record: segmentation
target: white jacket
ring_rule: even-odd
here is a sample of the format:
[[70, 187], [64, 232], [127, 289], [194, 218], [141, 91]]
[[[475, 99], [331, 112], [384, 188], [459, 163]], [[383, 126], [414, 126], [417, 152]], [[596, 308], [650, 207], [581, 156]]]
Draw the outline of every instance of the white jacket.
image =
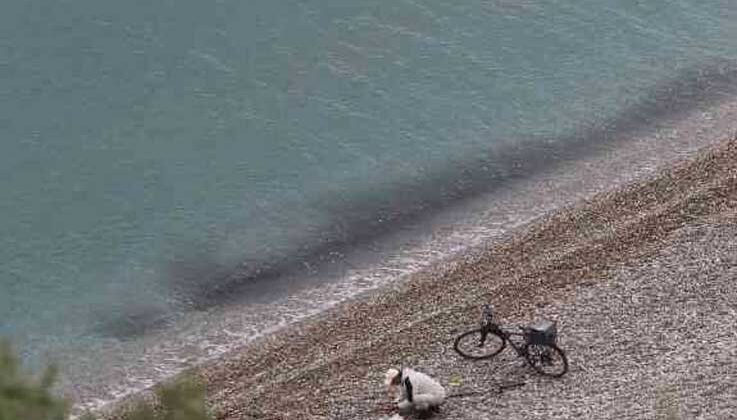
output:
[[421, 411], [427, 410], [432, 407], [436, 407], [442, 404], [446, 396], [445, 390], [442, 385], [427, 375], [405, 367], [401, 372], [402, 376], [400, 386], [400, 394], [398, 400], [398, 409], [403, 410], [411, 408]]

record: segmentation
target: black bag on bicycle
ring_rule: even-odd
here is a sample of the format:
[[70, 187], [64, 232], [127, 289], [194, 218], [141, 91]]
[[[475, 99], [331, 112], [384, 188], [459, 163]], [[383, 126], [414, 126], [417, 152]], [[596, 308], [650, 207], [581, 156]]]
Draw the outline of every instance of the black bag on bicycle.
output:
[[526, 341], [531, 344], [552, 345], [556, 345], [557, 331], [557, 327], [555, 322], [547, 320], [543, 320], [528, 327]]

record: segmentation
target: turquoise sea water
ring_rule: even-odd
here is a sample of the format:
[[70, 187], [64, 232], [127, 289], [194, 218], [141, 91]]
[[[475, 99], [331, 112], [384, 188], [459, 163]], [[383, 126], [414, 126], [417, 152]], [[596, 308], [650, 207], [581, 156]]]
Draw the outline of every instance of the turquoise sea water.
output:
[[[384, 221], [397, 223], [443, 201], [432, 197], [447, 192], [426, 187], [439, 179], [451, 185], [455, 168], [488, 151], [516, 147], [523, 140], [562, 138], [583, 126], [602, 127], [635, 104], [647, 101], [655, 86], [712, 63], [737, 59], [737, 8], [731, 0], [626, 1], [521, 0], [417, 1], [173, 1], [7, 0], [0, 17], [0, 335], [12, 338], [30, 360], [68, 347], [128, 340], [169, 324], [188, 311], [209, 309], [234, 296], [268, 294], [270, 281], [291, 268], [327, 258], [362, 241], [374, 240]], [[425, 186], [421, 197], [397, 197], [397, 185], [411, 191], [413, 185]], [[399, 210], [409, 202], [413, 210], [406, 214]]]

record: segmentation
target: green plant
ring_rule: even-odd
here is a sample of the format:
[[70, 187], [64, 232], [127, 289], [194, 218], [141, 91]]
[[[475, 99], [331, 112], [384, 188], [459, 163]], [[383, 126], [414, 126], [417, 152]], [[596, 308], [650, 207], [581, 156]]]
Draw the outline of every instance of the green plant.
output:
[[[0, 342], [0, 420], [67, 420], [70, 406], [67, 401], [53, 396], [51, 389], [58, 372], [54, 368], [49, 366], [37, 381], [31, 380], [21, 368], [19, 359], [15, 356], [9, 344], [5, 342]], [[109, 418], [124, 420], [211, 420], [206, 408], [204, 387], [191, 376], [183, 376], [178, 380], [158, 388], [156, 392], [156, 403], [140, 400], [129, 410], [113, 415]], [[95, 420], [96, 416], [92, 412], [82, 416], [79, 420]]]
[[174, 382], [160, 387], [156, 391], [158, 404], [142, 401], [135, 405], [132, 410], [123, 415], [122, 420], [210, 420], [206, 407], [204, 396], [205, 392], [201, 384], [192, 377], [185, 376]]
[[56, 369], [50, 367], [41, 375], [40, 379], [36, 381], [28, 379], [27, 375], [22, 371], [19, 360], [14, 354], [8, 342], [0, 342], [0, 420], [64, 420], [67, 415], [69, 406], [67, 402], [54, 396], [51, 392], [51, 388], [56, 377]]

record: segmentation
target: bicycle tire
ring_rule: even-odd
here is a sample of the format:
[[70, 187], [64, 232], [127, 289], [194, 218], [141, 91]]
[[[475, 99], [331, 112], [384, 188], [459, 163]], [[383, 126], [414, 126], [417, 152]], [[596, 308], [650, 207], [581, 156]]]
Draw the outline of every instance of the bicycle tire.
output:
[[[525, 347], [525, 357], [529, 365], [540, 374], [551, 377], [562, 377], [568, 370], [568, 363], [566, 355], [560, 348], [553, 344], [527, 344]], [[554, 364], [558, 367], [555, 369], [548, 369], [546, 368]]]
[[[479, 328], [462, 333], [456, 338], [454, 344], [454, 350], [464, 358], [478, 360], [491, 358], [503, 350], [506, 345], [506, 339], [494, 331], [488, 331], [484, 334], [483, 328]], [[472, 352], [473, 348], [477, 348], [476, 352]]]

